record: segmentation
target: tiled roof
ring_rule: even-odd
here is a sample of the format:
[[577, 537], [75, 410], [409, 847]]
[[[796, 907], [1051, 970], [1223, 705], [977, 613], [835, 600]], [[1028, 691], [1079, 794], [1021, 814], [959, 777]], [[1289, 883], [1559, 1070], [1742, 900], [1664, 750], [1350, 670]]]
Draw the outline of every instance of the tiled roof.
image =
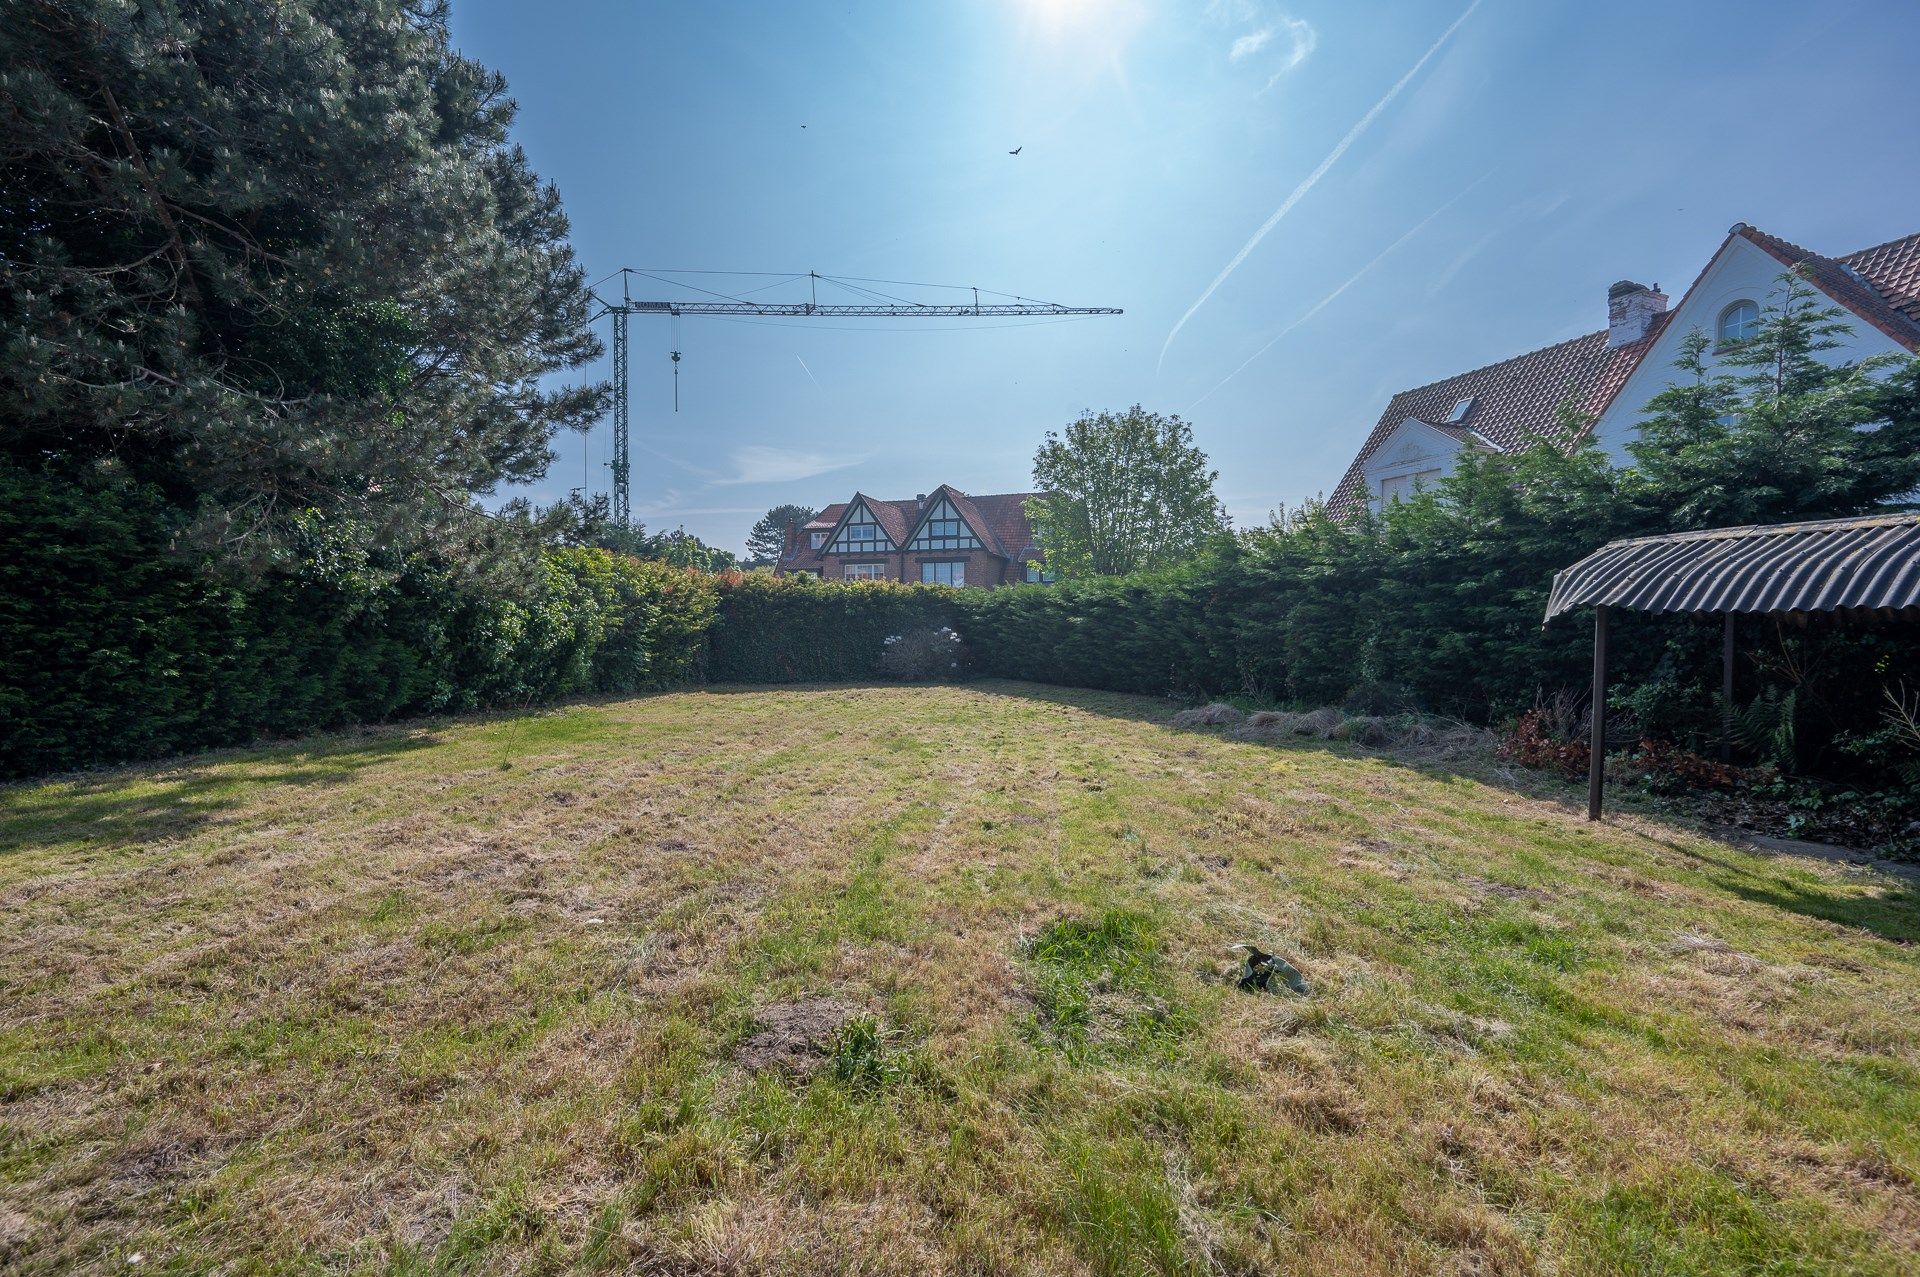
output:
[[[1642, 341], [1609, 350], [1607, 331], [1601, 331], [1394, 395], [1328, 502], [1329, 512], [1339, 518], [1365, 501], [1361, 478], [1365, 464], [1405, 420], [1415, 418], [1458, 438], [1460, 425], [1481, 435], [1496, 447], [1510, 449], [1526, 434], [1559, 435], [1558, 407], [1569, 398], [1587, 417], [1596, 417], [1609, 403], [1679, 308], [1658, 315]], [[1838, 258], [1827, 258], [1741, 222], [1728, 235], [1743, 237], [1787, 266], [1801, 266], [1822, 291], [1908, 349], [1920, 349], [1920, 232]], [[1470, 395], [1477, 401], [1465, 421], [1456, 426], [1445, 424], [1454, 404]]]
[[[1395, 430], [1411, 417], [1466, 442], [1475, 433], [1499, 449], [1512, 449], [1531, 436], [1557, 437], [1563, 433], [1558, 412], [1569, 401], [1584, 414], [1596, 414], [1611, 399], [1663, 328], [1668, 317], [1661, 315], [1641, 341], [1610, 350], [1606, 330], [1590, 334], [1395, 394], [1328, 502], [1329, 512], [1338, 517], [1365, 500], [1361, 485], [1362, 469]], [[1469, 396], [1475, 401], [1465, 420], [1456, 424], [1447, 421], [1456, 403]]]
[[[1920, 347], [1920, 320], [1913, 312], [1916, 307], [1915, 286], [1920, 283], [1920, 234], [1838, 258], [1828, 258], [1741, 222], [1731, 230], [1759, 247], [1787, 266], [1801, 266], [1822, 291], [1911, 351]], [[1853, 259], [1866, 259], [1864, 266]]]
[[1862, 274], [1888, 303], [1910, 320], [1920, 325], [1920, 232], [1887, 243], [1855, 252], [1837, 260]]
[[[1023, 555], [1033, 544], [1034, 538], [1024, 507], [1034, 493], [1017, 493], [970, 496], [948, 485], [940, 485], [924, 499], [879, 500], [856, 493], [853, 500], [865, 501], [897, 549], [903, 547], [927, 510], [945, 495], [991, 553], [1010, 559]], [[789, 568], [807, 568], [818, 564], [824, 552], [811, 550], [806, 534], [834, 529], [854, 502], [831, 504], [805, 525], [795, 553], [781, 560]]]

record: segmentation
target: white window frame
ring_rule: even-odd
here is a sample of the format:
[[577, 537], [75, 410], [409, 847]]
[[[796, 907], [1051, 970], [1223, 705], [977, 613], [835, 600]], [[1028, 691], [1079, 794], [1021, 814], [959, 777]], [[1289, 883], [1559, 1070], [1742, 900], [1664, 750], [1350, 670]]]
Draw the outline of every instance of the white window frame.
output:
[[824, 546], [828, 533], [824, 531], [816, 531], [810, 534], [810, 548], [817, 551]]
[[[1738, 299], [1722, 309], [1716, 321], [1715, 335], [1717, 348], [1723, 349], [1751, 339], [1757, 335], [1760, 322], [1760, 309], [1757, 303], [1750, 299]], [[1729, 332], [1729, 320], [1744, 308], [1748, 313], [1744, 315], [1735, 331]]]
[[878, 562], [843, 563], [843, 580], [856, 581], [886, 580], [886, 564]]
[[[964, 560], [921, 561], [921, 583], [926, 584], [940, 584], [960, 588], [965, 588], [965, 570], [966, 564]], [[945, 574], [949, 579], [941, 579], [940, 569], [949, 569]]]
[[981, 543], [950, 501], [943, 497], [934, 507], [910, 541], [907, 548], [918, 551], [950, 551], [982, 548]]

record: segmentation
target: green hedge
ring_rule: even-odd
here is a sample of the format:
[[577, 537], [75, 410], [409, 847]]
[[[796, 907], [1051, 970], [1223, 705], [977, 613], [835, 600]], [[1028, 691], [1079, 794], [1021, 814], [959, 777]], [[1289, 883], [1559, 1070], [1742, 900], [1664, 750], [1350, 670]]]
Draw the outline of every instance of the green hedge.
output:
[[98, 473], [46, 474], [0, 465], [0, 653], [0, 776], [29, 775], [428, 713], [536, 703], [583, 692], [629, 692], [695, 680], [717, 606], [716, 580], [708, 575], [593, 549], [544, 550], [526, 572], [485, 576], [416, 555], [385, 564], [346, 550], [347, 541], [310, 526], [297, 563], [239, 584], [206, 572], [172, 545], [177, 516], [158, 491]]
[[706, 675], [714, 682], [771, 683], [868, 680], [876, 677], [885, 638], [916, 628], [950, 625], [959, 628], [959, 591], [933, 586], [914, 586], [885, 582], [826, 582], [807, 577], [774, 577], [765, 573], [732, 574], [721, 578], [719, 615], [710, 635]]

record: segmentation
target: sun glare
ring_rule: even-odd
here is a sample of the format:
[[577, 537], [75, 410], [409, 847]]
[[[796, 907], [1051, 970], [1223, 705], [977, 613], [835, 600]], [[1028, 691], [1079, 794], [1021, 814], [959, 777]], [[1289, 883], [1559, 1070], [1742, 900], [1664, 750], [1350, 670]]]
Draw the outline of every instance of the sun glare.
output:
[[1104, 15], [1110, 17], [1115, 6], [1111, 0], [1017, 0], [1036, 27], [1051, 34], [1058, 34], [1067, 30], [1094, 24]]

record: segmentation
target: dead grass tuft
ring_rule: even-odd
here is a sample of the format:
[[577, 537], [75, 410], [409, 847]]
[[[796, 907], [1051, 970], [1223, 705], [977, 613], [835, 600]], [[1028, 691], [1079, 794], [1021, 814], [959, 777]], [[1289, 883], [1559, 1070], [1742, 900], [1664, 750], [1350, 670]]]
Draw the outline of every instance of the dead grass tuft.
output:
[[1216, 702], [1201, 707], [1180, 711], [1173, 716], [1171, 721], [1174, 726], [1184, 728], [1239, 724], [1246, 718], [1245, 713], [1231, 704]]

